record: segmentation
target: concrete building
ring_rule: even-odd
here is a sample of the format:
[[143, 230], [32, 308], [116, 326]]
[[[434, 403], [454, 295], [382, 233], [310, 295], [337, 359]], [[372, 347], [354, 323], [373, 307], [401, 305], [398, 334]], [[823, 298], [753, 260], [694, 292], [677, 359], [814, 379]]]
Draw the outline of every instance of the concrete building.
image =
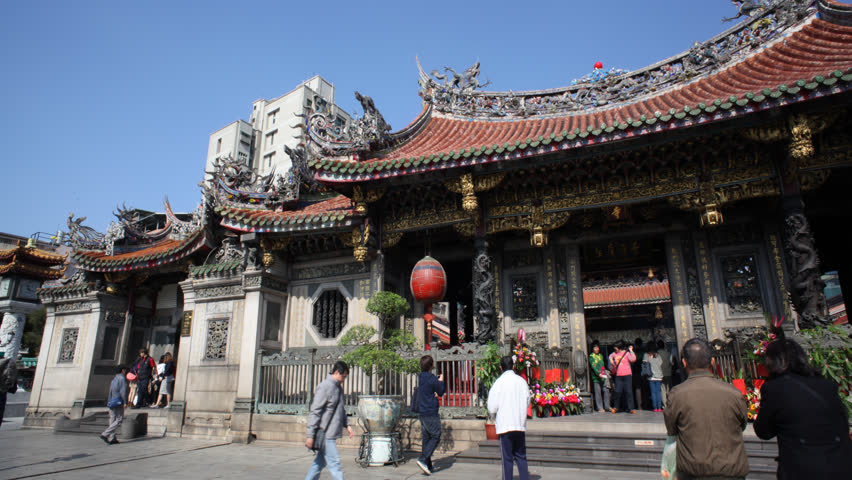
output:
[[352, 122], [350, 115], [335, 105], [335, 86], [320, 76], [314, 76], [286, 94], [271, 100], [259, 99], [253, 102], [251, 115], [248, 122], [244, 120], [238, 120], [210, 134], [205, 172], [213, 172], [216, 160], [230, 157], [243, 163], [250, 167], [261, 176], [267, 175], [273, 171], [280, 174], [286, 173], [290, 168], [291, 164], [290, 158], [283, 152], [284, 145], [294, 148], [303, 140], [305, 123], [301, 117], [318, 107], [330, 104], [334, 115], [334, 126], [343, 130]]

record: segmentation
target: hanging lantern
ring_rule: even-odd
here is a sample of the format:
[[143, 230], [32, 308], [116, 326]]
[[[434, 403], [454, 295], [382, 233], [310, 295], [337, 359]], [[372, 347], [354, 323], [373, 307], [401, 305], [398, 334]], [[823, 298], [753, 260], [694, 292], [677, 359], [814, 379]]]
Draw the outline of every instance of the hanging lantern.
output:
[[411, 275], [410, 286], [415, 301], [425, 304], [430, 304], [438, 302], [442, 300], [446, 292], [446, 274], [441, 264], [436, 260], [430, 256], [426, 256], [415, 264]]
[[415, 300], [420, 303], [424, 304], [424, 308], [425, 312], [423, 317], [426, 324], [427, 342], [426, 348], [428, 349], [432, 339], [432, 322], [435, 317], [432, 313], [432, 304], [442, 300], [446, 292], [446, 275], [444, 270], [440, 263], [430, 256], [427, 256], [416, 263], [412, 271], [410, 282], [410, 287]]
[[724, 219], [722, 213], [718, 209], [716, 204], [709, 204], [705, 206], [704, 212], [700, 216], [701, 227], [709, 226], [714, 226], [721, 225]]

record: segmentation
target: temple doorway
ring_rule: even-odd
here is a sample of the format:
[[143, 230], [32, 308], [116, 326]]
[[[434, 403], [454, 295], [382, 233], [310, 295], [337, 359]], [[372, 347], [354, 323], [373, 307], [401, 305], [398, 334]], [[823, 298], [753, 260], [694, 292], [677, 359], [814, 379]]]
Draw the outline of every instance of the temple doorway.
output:
[[581, 263], [584, 311], [587, 339], [589, 343], [595, 340], [599, 341], [603, 353], [608, 354], [617, 341], [622, 340], [630, 344], [640, 339], [644, 342], [663, 340], [667, 344], [676, 344], [675, 328], [663, 238], [624, 238], [584, 245], [581, 251]]

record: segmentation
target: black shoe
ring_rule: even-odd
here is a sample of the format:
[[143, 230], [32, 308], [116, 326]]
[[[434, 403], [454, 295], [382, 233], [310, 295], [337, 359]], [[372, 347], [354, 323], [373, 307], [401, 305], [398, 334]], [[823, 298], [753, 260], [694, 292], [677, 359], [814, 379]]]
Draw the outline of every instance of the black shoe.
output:
[[111, 445], [117, 444], [121, 443], [116, 439], [114, 439], [108, 442]]
[[110, 443], [107, 437], [103, 435], [99, 435], [99, 436], [104, 442], [108, 444]]

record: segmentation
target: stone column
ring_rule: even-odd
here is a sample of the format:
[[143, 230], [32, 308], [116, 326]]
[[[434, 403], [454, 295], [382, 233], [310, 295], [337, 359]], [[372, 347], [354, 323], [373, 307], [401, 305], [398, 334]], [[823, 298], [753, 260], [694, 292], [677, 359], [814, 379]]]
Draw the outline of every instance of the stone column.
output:
[[582, 288], [581, 265], [578, 245], [568, 245], [566, 251], [566, 260], [568, 291], [568, 302], [572, 355], [573, 383], [583, 391], [588, 392], [587, 344], [587, 339]]
[[[675, 233], [666, 234], [665, 242], [669, 282], [674, 315], [676, 333], [679, 349], [693, 336], [691, 312], [690, 305], [687, 293], [686, 278], [680, 235]], [[708, 330], [708, 336], [711, 340], [715, 337]]]
[[37, 416], [41, 402], [45, 373], [47, 367], [48, 359], [54, 357], [59, 346], [54, 346], [51, 340], [55, 336], [56, 316], [55, 317], [56, 304], [52, 302], [43, 301], [46, 311], [46, 315], [41, 344], [39, 350], [39, 356], [42, 360], [37, 363], [31, 393], [29, 404], [24, 422], [24, 426], [45, 426]]
[[545, 291], [546, 318], [548, 337], [548, 346], [551, 348], [557, 348], [561, 346], [561, 333], [558, 306], [556, 295], [556, 271], [554, 253], [553, 248], [549, 248], [544, 252], [545, 256], [544, 260], [545, 266], [545, 280], [546, 284]]
[[694, 237], [697, 261], [697, 266], [701, 293], [703, 300], [703, 308], [708, 340], [719, 339], [723, 338], [723, 330], [721, 326], [722, 312], [714, 284], [713, 279], [713, 272], [708, 241], [705, 232], [695, 232]]
[[250, 435], [251, 417], [254, 407], [255, 365], [260, 344], [264, 298], [261, 289], [262, 275], [247, 276], [247, 274], [244, 278], [245, 292], [245, 302], [240, 350], [238, 381], [234, 409], [231, 417], [230, 434], [233, 443], [247, 443]]
[[192, 338], [195, 316], [195, 300], [196, 296], [192, 279], [178, 283], [183, 293], [183, 310], [179, 332], [177, 355], [175, 362], [175, 379], [173, 387], [173, 395], [168, 415], [166, 432], [171, 436], [180, 436], [183, 427], [186, 402], [186, 393], [188, 385], [188, 375], [190, 360], [192, 353]]
[[495, 281], [492, 267], [493, 261], [488, 252], [488, 241], [483, 237], [477, 237], [474, 241], [475, 251], [473, 263], [473, 315], [477, 329], [474, 336], [476, 341], [483, 344], [491, 340], [498, 340], [498, 331], [494, 303], [494, 291]]
[[804, 204], [798, 195], [785, 198], [783, 206], [785, 229], [785, 249], [791, 280], [791, 291], [792, 301], [798, 316], [798, 323], [801, 328], [811, 328], [829, 323], [829, 318], [826, 301], [824, 294], [824, 283], [821, 279], [820, 262], [813, 235], [804, 212]]

